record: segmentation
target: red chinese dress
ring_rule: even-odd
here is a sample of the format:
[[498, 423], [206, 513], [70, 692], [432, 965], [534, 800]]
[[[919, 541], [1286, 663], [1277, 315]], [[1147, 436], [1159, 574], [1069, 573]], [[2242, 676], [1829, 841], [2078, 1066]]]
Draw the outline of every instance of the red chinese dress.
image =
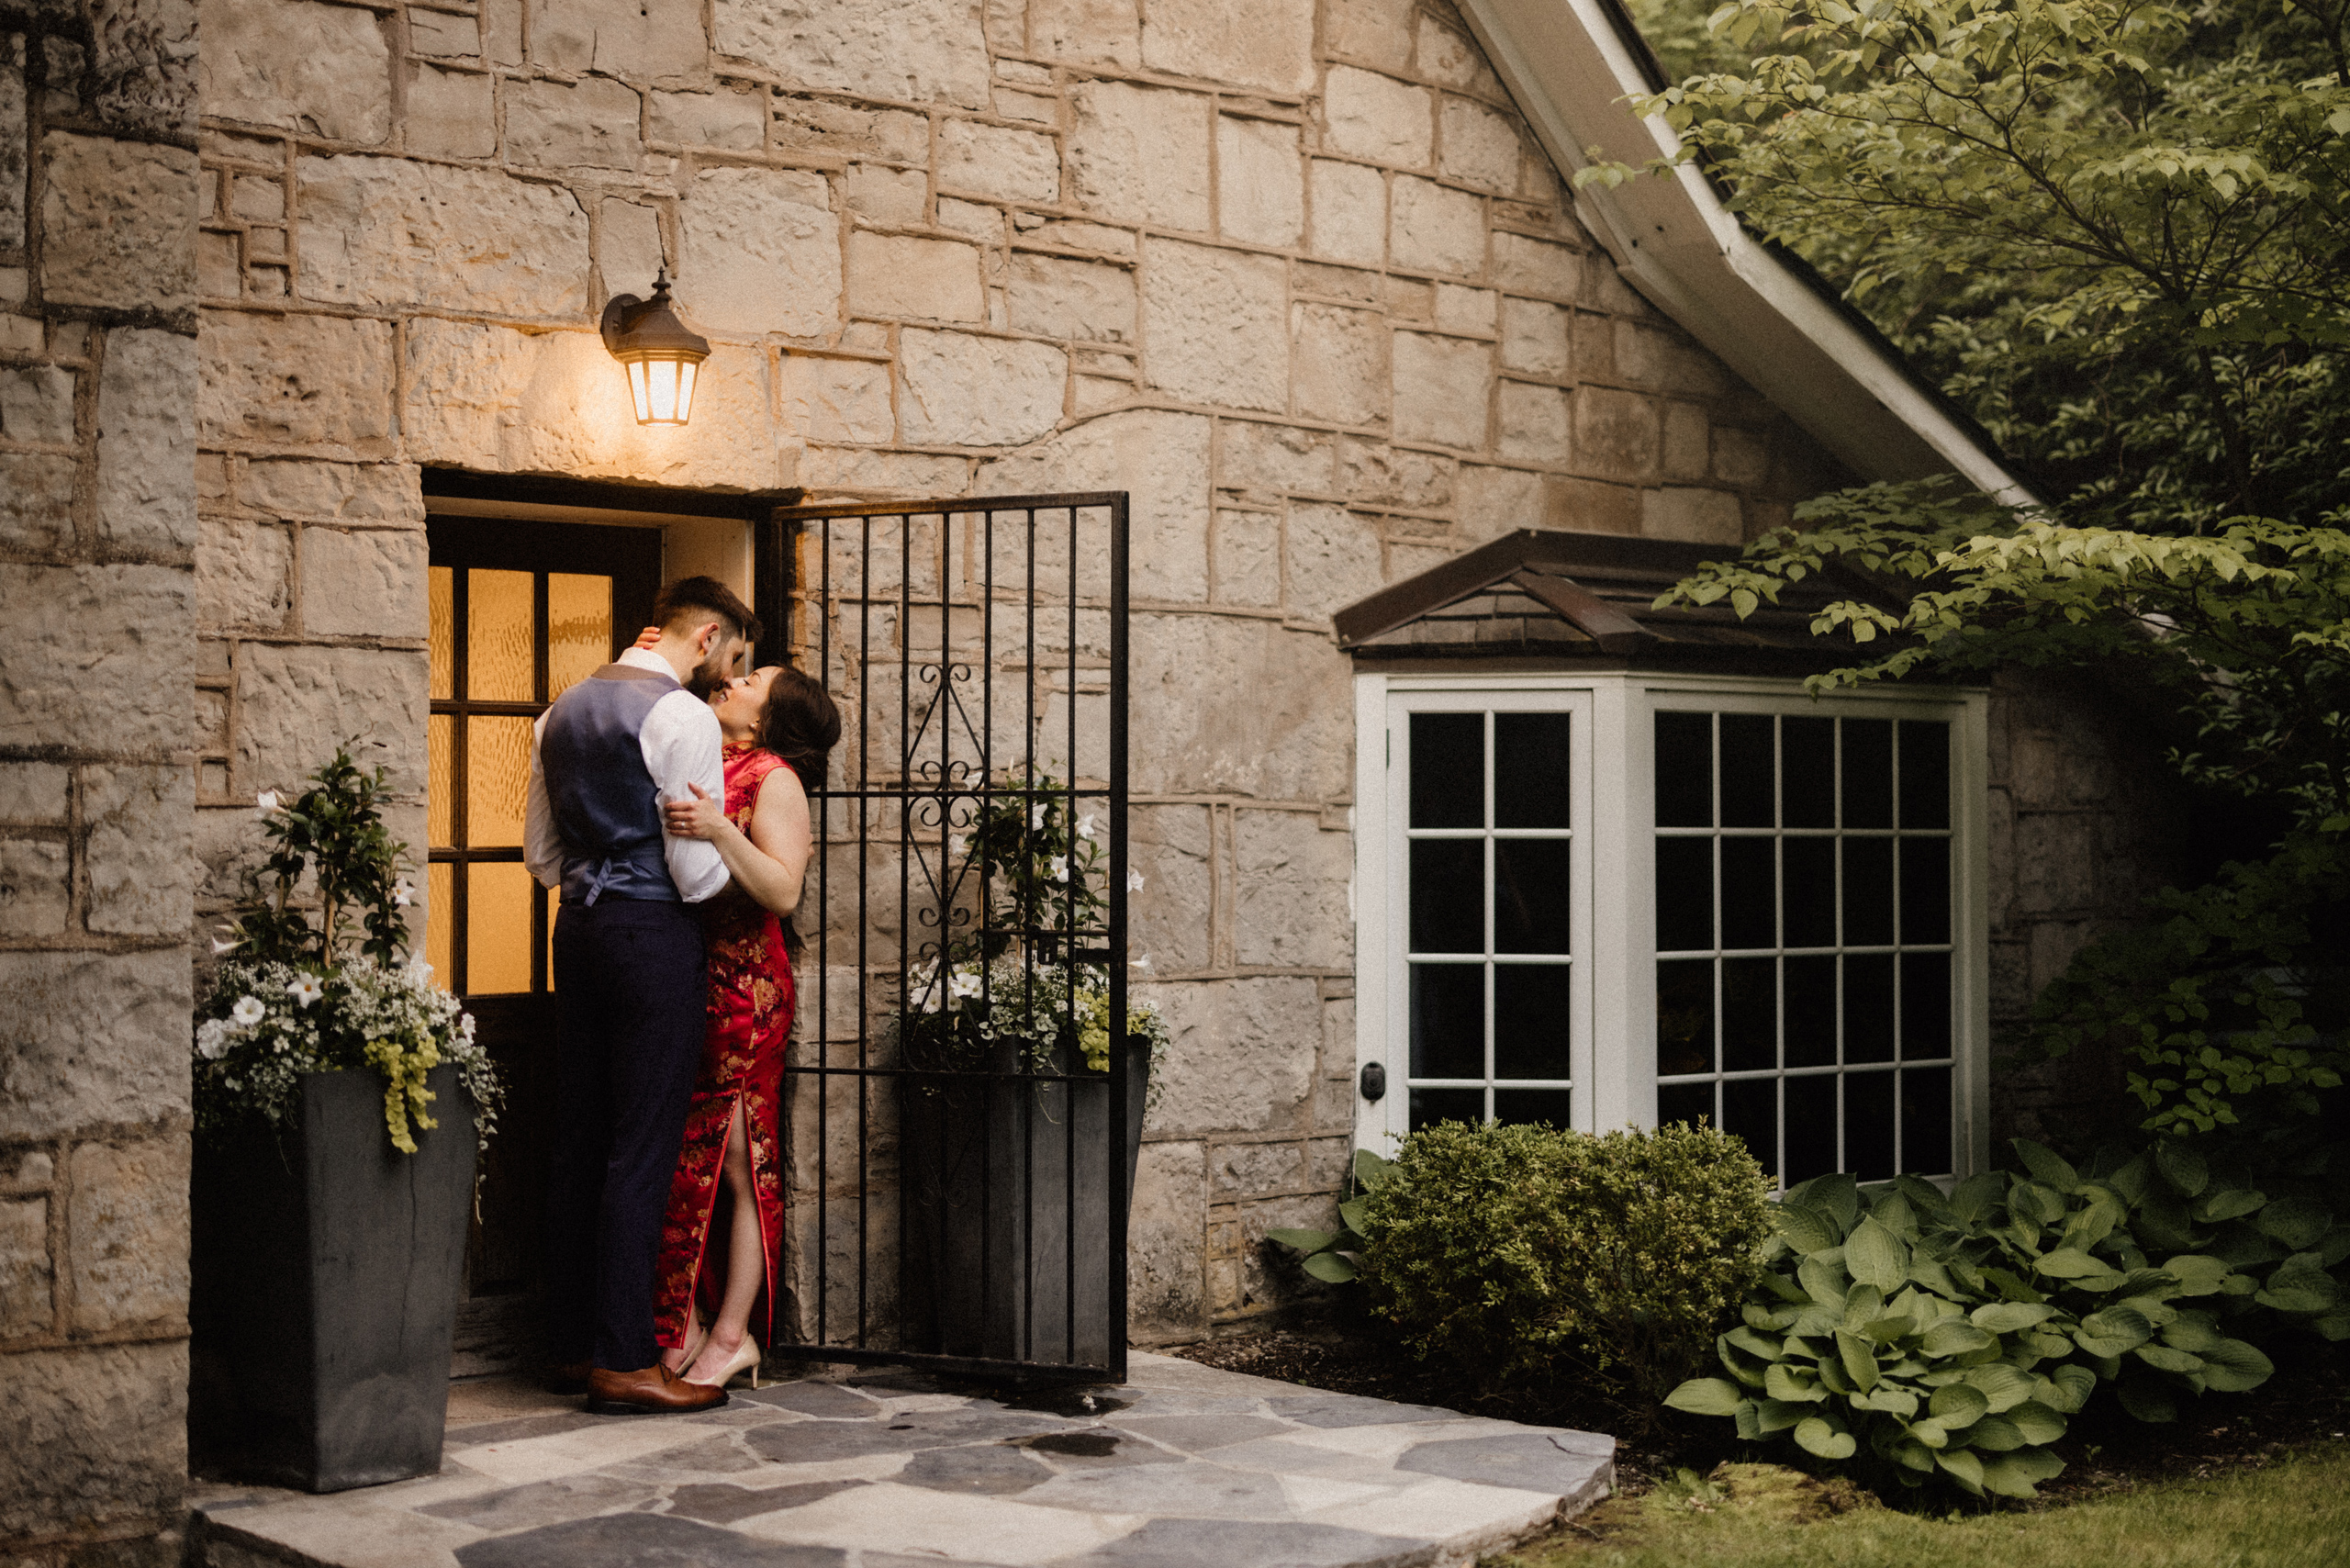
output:
[[[708, 991], [705, 1047], [663, 1226], [655, 1297], [656, 1336], [663, 1348], [681, 1348], [690, 1331], [690, 1302], [699, 1291], [705, 1318], [715, 1316], [724, 1291], [725, 1246], [709, 1247], [711, 1215], [723, 1184], [722, 1167], [733, 1108], [744, 1106], [753, 1184], [762, 1238], [766, 1282], [753, 1310], [753, 1333], [762, 1345], [773, 1342], [776, 1282], [779, 1280], [784, 1209], [779, 1122], [785, 1054], [795, 1007], [793, 978], [778, 917], [739, 894], [729, 893], [710, 913], [706, 925]], [[748, 746], [728, 746], [724, 756], [725, 813], [746, 835], [761, 788], [771, 772], [789, 766], [772, 753]]]

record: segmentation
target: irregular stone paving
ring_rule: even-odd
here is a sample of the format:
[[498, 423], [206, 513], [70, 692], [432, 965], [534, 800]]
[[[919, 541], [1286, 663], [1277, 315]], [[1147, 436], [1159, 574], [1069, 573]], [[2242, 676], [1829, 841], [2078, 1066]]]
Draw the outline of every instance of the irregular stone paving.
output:
[[1612, 1439], [1313, 1390], [1136, 1352], [1125, 1385], [990, 1395], [899, 1370], [736, 1391], [726, 1407], [686, 1417], [597, 1417], [570, 1401], [502, 1385], [455, 1399], [443, 1471], [434, 1477], [325, 1496], [241, 1486], [203, 1485], [196, 1498], [211, 1568], [244, 1568], [259, 1553], [341, 1568], [903, 1568], [944, 1562], [1006, 1568], [1438, 1568], [1465, 1562], [1606, 1496], [1612, 1479]]

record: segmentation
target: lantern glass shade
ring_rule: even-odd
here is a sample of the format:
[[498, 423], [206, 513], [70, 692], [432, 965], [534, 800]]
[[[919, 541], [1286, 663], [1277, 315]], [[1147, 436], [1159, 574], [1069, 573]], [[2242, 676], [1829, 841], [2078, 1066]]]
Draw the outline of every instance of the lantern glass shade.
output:
[[600, 327], [608, 349], [625, 369], [636, 420], [642, 425], [686, 425], [689, 420], [699, 364], [710, 354], [710, 342], [686, 327], [676, 313], [665, 273], [657, 278], [651, 298], [621, 294], [608, 302]]
[[682, 355], [648, 355], [625, 362], [636, 419], [640, 424], [686, 425], [688, 421], [698, 377], [699, 360]]

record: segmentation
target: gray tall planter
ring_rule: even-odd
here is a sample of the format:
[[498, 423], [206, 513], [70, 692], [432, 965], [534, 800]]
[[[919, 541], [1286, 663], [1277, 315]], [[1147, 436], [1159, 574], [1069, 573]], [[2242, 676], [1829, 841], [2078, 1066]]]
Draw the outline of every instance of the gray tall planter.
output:
[[[919, 1351], [1003, 1361], [1089, 1365], [1106, 1365], [1115, 1327], [1109, 1322], [1111, 1270], [1125, 1263], [1110, 1255], [1109, 1079], [1042, 1083], [917, 1072], [901, 1079], [901, 1160], [907, 1193], [908, 1325]], [[1126, 1042], [1125, 1190], [1131, 1206], [1152, 1059], [1149, 1039], [1135, 1036]], [[1069, 1054], [1067, 1048], [1055, 1053], [1055, 1070]]]
[[190, 1438], [194, 1463], [277, 1484], [324, 1493], [435, 1473], [441, 1466], [453, 1328], [477, 1152], [474, 1114], [453, 1066], [429, 1073], [435, 1129], [418, 1132], [419, 1152], [404, 1156], [390, 1147], [384, 1121], [384, 1080], [373, 1071], [304, 1074], [299, 1121], [283, 1145], [265, 1136], [198, 1144], [193, 1179]]

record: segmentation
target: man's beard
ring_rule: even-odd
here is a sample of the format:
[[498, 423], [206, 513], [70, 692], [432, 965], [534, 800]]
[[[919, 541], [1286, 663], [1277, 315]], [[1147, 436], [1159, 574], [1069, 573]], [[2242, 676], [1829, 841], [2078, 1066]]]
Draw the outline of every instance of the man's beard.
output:
[[687, 690], [706, 702], [727, 686], [729, 678], [721, 661], [722, 654], [714, 649], [695, 668], [686, 685]]

